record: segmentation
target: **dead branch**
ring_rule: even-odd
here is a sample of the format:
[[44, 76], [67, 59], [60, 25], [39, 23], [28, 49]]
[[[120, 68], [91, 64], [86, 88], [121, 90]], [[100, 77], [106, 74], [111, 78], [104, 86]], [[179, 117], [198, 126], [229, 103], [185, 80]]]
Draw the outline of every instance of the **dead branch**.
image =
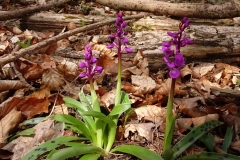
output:
[[215, 95], [219, 97], [234, 97], [239, 98], [240, 96], [240, 92], [239, 90], [227, 89], [223, 89], [215, 87], [212, 87], [211, 90], [211, 92]]
[[135, 1], [123, 0], [119, 1], [115, 0], [95, 0], [95, 2], [104, 5], [120, 10], [129, 10], [140, 11], [151, 12], [157, 15], [169, 15], [179, 17], [183, 17], [185, 16], [191, 18], [189, 17], [196, 18], [229, 18], [236, 17], [240, 15], [240, 4], [239, 0], [235, 0], [228, 2], [227, 1], [221, 4], [217, 4], [213, 5], [212, 4], [182, 3], [171, 3], [153, 0], [133, 0]]
[[72, 0], [61, 0], [63, 1], [58, 1], [44, 5], [37, 6], [25, 8], [24, 9], [20, 9], [12, 11], [0, 11], [0, 21], [2, 21], [18, 18], [24, 17], [25, 15], [30, 14], [35, 12], [44, 11], [48, 10], [54, 7], [58, 7], [62, 5], [71, 1]]
[[[98, 28], [102, 26], [110, 24], [115, 22], [116, 21], [115, 17], [114, 19], [104, 21], [92, 24], [72, 30], [66, 32], [53, 37], [40, 42], [29, 47], [24, 49], [22, 49], [12, 54], [7, 55], [7, 56], [0, 59], [0, 68], [1, 68], [6, 64], [14, 61], [23, 56], [27, 54], [31, 54], [34, 51], [51, 44], [60, 40], [76, 34], [81, 32], [90, 30]], [[137, 14], [139, 15], [127, 16], [124, 19], [126, 20], [138, 18], [141, 18], [150, 14]]]

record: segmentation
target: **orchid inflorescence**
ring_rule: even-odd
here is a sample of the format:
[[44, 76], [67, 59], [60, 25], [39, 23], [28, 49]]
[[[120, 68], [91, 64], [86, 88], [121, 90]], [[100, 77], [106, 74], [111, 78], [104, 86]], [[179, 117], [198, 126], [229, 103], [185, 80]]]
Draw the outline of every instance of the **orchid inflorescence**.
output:
[[[133, 52], [132, 49], [129, 48], [125, 45], [129, 44], [129, 41], [125, 36], [129, 33], [123, 29], [127, 26], [128, 22], [124, 21], [123, 20], [122, 14], [120, 13], [118, 13], [118, 18], [117, 16], [116, 24], [117, 30], [115, 34], [109, 36], [110, 40], [111, 38], [112, 44], [107, 45], [107, 48], [112, 49], [114, 47], [116, 47], [118, 50], [118, 54], [121, 54], [124, 50], [128, 53], [132, 53]], [[123, 48], [122, 46], [123, 44]]]
[[[188, 43], [189, 45], [194, 43], [194, 42], [186, 37], [186, 34], [183, 35], [183, 32], [189, 25], [190, 22], [189, 21], [185, 16], [179, 25], [179, 31], [177, 32], [167, 32], [167, 34], [173, 38], [171, 41], [162, 43], [162, 47], [160, 50], [165, 53], [164, 57], [163, 58], [167, 65], [170, 70], [169, 74], [171, 78], [176, 78], [180, 76], [180, 72], [179, 67], [183, 67], [181, 66], [185, 65], [185, 60], [183, 56], [184, 55], [180, 53], [180, 47], [185, 47]], [[174, 46], [175, 44], [175, 50], [171, 48], [173, 44]], [[173, 60], [170, 59], [173, 57]], [[182, 37], [183, 36], [183, 39]]]
[[79, 64], [79, 67], [83, 69], [84, 68], [86, 68], [86, 71], [85, 72], [80, 74], [79, 77], [82, 78], [87, 76], [89, 80], [92, 80], [93, 77], [97, 75], [101, 74], [102, 70], [102, 67], [100, 66], [93, 65], [97, 62], [97, 58], [92, 55], [92, 50], [90, 45], [86, 45], [85, 50], [84, 61]]

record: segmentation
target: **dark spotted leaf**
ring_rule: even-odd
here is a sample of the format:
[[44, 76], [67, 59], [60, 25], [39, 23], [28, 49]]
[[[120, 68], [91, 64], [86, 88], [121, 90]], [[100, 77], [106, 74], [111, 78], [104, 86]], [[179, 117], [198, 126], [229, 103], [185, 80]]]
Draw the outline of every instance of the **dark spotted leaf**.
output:
[[37, 160], [39, 156], [40, 156], [45, 153], [54, 149], [61, 145], [66, 143], [67, 142], [77, 140], [81, 139], [80, 138], [71, 136], [64, 136], [62, 137], [56, 138], [48, 141], [38, 146], [30, 152], [24, 156], [22, 160]]
[[227, 152], [227, 150], [231, 144], [233, 136], [233, 129], [229, 127], [227, 127], [227, 129], [224, 139], [223, 143], [222, 148], [223, 151]]
[[133, 155], [141, 159], [142, 160], [164, 160], [161, 156], [156, 153], [155, 152], [143, 147], [134, 145], [120, 145], [122, 146], [118, 146], [114, 148], [111, 152], [121, 152]]
[[239, 160], [240, 158], [239, 156], [237, 156], [229, 154], [221, 154], [213, 152], [205, 152], [207, 153], [202, 153], [200, 154], [187, 156], [182, 158], [181, 160]]
[[214, 128], [222, 124], [222, 122], [214, 120], [212, 120], [204, 123], [198, 126], [193, 129], [182, 139], [176, 144], [174, 146], [172, 149], [173, 153], [174, 151], [173, 158], [171, 159], [175, 159], [192, 144], [201, 137], [209, 131]]

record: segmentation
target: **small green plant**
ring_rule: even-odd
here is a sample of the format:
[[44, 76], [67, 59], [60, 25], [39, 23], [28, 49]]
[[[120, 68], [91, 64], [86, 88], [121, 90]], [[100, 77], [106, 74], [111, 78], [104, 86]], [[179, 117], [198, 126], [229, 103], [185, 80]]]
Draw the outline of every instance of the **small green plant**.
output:
[[28, 39], [27, 44], [25, 44], [19, 41], [17, 42], [20, 47], [22, 48], [26, 48], [30, 46], [31, 44], [31, 39]]

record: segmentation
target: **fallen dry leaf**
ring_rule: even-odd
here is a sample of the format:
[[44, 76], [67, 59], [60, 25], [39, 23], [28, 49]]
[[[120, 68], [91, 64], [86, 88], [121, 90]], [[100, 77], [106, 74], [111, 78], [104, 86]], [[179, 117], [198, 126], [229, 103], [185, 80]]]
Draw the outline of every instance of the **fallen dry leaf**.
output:
[[145, 121], [149, 121], [153, 122], [156, 126], [160, 126], [163, 122], [165, 118], [166, 110], [165, 108], [158, 107], [154, 105], [146, 105], [148, 106], [140, 107], [134, 110], [134, 111], [136, 114], [139, 121], [141, 121], [143, 119]]
[[43, 121], [37, 124], [34, 128], [34, 137], [23, 137], [21, 136], [7, 144], [7, 145], [2, 148], [4, 149], [13, 152], [14, 154], [12, 158], [12, 160], [19, 160], [30, 151], [36, 147], [37, 146], [46, 141], [62, 136], [64, 133], [64, 125], [63, 123], [59, 123], [55, 125], [54, 124], [54, 120], [50, 119], [45, 120], [47, 121]]
[[176, 122], [180, 133], [182, 133], [189, 129], [191, 126], [193, 122], [192, 123], [192, 118], [180, 118], [176, 119]]
[[152, 123], [140, 123], [136, 124], [127, 124], [125, 127], [124, 137], [127, 138], [129, 137], [129, 132], [133, 132], [131, 133], [137, 132], [139, 136], [146, 138], [149, 142], [152, 142], [153, 135], [152, 131], [152, 127], [153, 128], [156, 126]]
[[192, 118], [193, 124], [195, 127], [200, 125], [211, 120], [218, 120], [219, 119], [219, 115], [217, 114], [207, 114], [209, 115], [194, 118]]
[[62, 74], [60, 74], [54, 69], [48, 69], [47, 71], [46, 69], [42, 76], [42, 86], [40, 86], [44, 88], [48, 88], [52, 91], [57, 91], [61, 89], [61, 85], [62, 87], [65, 83], [65, 80]]
[[22, 115], [21, 116], [21, 111], [17, 111], [16, 107], [15, 109], [14, 107], [5, 117], [0, 120], [0, 145], [6, 143], [6, 141], [9, 137], [9, 135], [11, 132], [20, 122]]
[[203, 63], [201, 62], [200, 64], [193, 68], [193, 72], [195, 73], [194, 76], [194, 78], [200, 78], [205, 75], [214, 68], [215, 65], [212, 63]]
[[0, 92], [11, 90], [15, 90], [19, 89], [27, 87], [26, 86], [22, 81], [18, 80], [0, 80]]
[[158, 89], [158, 86], [154, 80], [150, 77], [144, 76], [133, 75], [131, 76], [132, 84], [134, 85], [138, 87], [139, 87], [139, 88], [142, 92], [144, 94], [151, 93], [153, 91]]
[[[163, 83], [162, 83], [158, 90], [155, 92], [158, 92], [163, 95], [167, 96], [170, 92], [171, 84], [172, 80], [173, 79], [169, 78]], [[181, 79], [176, 79], [175, 88], [174, 94], [175, 92], [175, 94], [184, 96], [188, 94], [187, 93], [186, 91], [181, 89], [182, 88], [186, 87], [185, 86], [180, 80]]]
[[240, 152], [240, 140], [238, 140], [236, 141], [231, 144], [231, 148], [236, 150]]

